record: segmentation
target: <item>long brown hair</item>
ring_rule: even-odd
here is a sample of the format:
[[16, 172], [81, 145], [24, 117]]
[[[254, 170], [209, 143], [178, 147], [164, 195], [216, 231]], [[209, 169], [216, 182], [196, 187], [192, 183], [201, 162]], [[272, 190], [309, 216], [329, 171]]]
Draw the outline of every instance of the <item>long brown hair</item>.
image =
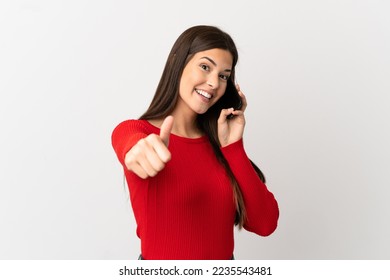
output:
[[[226, 50], [230, 52], [233, 58], [232, 69], [230, 79], [234, 86], [235, 66], [238, 60], [238, 52], [233, 40], [228, 34], [216, 27], [212, 26], [199, 25], [189, 28], [180, 35], [174, 44], [169, 55], [154, 97], [148, 109], [140, 118], [145, 120], [156, 119], [162, 119], [172, 113], [176, 105], [179, 94], [179, 88], [181, 76], [184, 68], [193, 55], [198, 52], [216, 48]], [[235, 223], [240, 228], [244, 225], [246, 218], [246, 213], [245, 206], [241, 190], [235, 177], [227, 161], [220, 150], [220, 144], [217, 131], [217, 121], [221, 111], [223, 109], [232, 107], [231, 102], [235, 89], [231, 87], [227, 87], [223, 96], [204, 114], [198, 115], [197, 120], [198, 127], [207, 135], [217, 158], [224, 167], [230, 179], [233, 190], [236, 213]], [[262, 181], [265, 182], [265, 177], [258, 167], [251, 161], [252, 165]]]

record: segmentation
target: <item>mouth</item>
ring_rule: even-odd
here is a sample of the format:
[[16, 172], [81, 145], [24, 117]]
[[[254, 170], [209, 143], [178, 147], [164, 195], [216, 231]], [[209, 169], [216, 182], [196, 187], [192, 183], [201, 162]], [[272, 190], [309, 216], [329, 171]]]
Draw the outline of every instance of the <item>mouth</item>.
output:
[[195, 89], [196, 92], [200, 95], [208, 99], [209, 101], [213, 96], [213, 95], [203, 90], [199, 89]]

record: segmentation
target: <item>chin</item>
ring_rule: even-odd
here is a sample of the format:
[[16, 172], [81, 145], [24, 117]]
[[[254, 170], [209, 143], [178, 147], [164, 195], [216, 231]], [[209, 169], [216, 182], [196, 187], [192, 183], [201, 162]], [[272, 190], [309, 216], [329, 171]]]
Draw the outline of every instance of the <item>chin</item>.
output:
[[209, 109], [210, 108], [205, 108], [207, 109], [201, 109], [194, 111], [199, 115], [201, 115], [206, 113]]

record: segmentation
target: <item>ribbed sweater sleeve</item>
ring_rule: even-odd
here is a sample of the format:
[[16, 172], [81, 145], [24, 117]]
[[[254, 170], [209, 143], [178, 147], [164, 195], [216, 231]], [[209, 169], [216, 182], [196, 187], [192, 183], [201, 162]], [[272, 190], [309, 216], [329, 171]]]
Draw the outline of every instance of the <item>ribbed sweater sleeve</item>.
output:
[[246, 154], [243, 144], [243, 139], [221, 148], [222, 152], [229, 164], [242, 192], [247, 214], [247, 219], [244, 225], [245, 229], [262, 236], [268, 236], [276, 229], [279, 216], [279, 210], [277, 202], [272, 193], [268, 190], [266, 185], [262, 182], [251, 164], [249, 159]]
[[119, 124], [114, 130], [112, 134], [112, 145], [121, 164], [124, 166], [124, 161], [126, 154], [140, 139], [144, 138], [148, 135], [148, 131], [146, 127], [143, 127], [142, 123], [137, 121], [132, 120], [128, 120]]

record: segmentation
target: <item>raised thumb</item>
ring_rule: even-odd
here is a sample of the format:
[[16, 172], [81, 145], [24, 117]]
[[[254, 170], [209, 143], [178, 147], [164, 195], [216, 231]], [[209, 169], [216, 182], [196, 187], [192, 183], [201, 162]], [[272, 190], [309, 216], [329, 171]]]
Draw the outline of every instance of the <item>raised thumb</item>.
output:
[[173, 125], [174, 120], [173, 116], [169, 116], [167, 117], [166, 117], [161, 126], [160, 131], [160, 137], [163, 141], [168, 148], [169, 140], [169, 139]]

